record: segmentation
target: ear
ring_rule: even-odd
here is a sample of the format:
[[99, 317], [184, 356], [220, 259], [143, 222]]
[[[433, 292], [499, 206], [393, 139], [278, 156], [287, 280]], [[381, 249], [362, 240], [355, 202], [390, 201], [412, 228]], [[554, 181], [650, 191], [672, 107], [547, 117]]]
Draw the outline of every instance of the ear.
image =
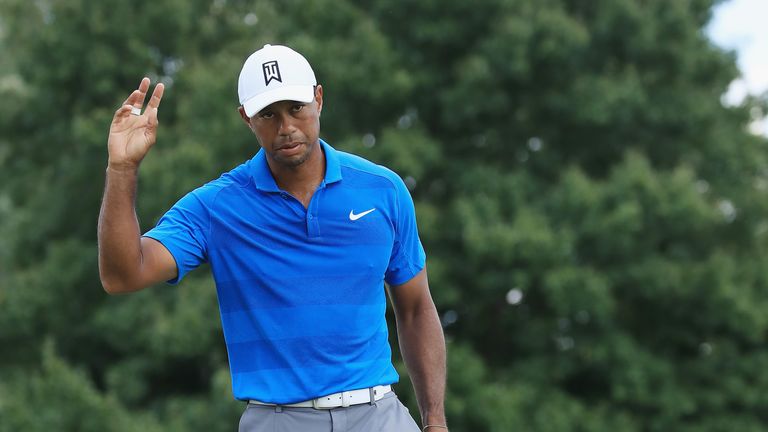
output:
[[315, 101], [317, 102], [318, 108], [318, 114], [320, 114], [322, 110], [323, 102], [323, 90], [322, 86], [318, 84], [316, 87], [315, 92]]
[[251, 127], [250, 119], [247, 115], [245, 111], [243, 106], [239, 106], [238, 109], [238, 111], [240, 115], [243, 120], [248, 126], [250, 129]]

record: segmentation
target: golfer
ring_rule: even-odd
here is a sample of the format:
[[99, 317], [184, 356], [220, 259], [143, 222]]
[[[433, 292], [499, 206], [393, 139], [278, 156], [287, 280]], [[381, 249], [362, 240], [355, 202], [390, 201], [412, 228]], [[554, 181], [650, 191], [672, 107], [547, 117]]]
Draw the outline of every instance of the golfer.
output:
[[[447, 431], [443, 405], [445, 382], [445, 342], [428, 284], [424, 251], [418, 235], [413, 202], [402, 180], [394, 172], [354, 155], [338, 151], [319, 137], [324, 92], [306, 58], [286, 46], [266, 45], [247, 58], [239, 76], [239, 113], [261, 147], [251, 159], [187, 194], [171, 207], [154, 228], [142, 236], [134, 210], [139, 165], [155, 142], [163, 85], [158, 83], [144, 109], [150, 82], [146, 77], [115, 113], [109, 132], [105, 191], [98, 224], [100, 278], [106, 291], [112, 294], [136, 291], [164, 280], [174, 285], [202, 263], [209, 263], [215, 280], [235, 399], [248, 403], [240, 420], [240, 431], [355, 432]], [[420, 429], [390, 387], [399, 380], [392, 363], [385, 314], [385, 281], [395, 312], [400, 346], [414, 386], [423, 423]]]

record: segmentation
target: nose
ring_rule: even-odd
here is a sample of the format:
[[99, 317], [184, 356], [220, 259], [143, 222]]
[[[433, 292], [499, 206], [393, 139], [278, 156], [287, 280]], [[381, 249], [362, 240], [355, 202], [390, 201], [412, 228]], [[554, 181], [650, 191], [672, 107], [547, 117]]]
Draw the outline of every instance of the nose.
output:
[[293, 121], [294, 119], [290, 115], [284, 114], [279, 115], [279, 125], [278, 134], [282, 136], [287, 136], [292, 134], [296, 130], [295, 125]]

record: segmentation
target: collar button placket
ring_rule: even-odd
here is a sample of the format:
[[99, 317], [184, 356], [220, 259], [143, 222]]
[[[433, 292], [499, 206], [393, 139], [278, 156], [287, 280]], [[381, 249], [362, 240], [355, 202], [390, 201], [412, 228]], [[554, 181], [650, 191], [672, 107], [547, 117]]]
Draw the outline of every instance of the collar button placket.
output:
[[321, 185], [312, 196], [310, 203], [307, 209], [307, 233], [309, 238], [315, 238], [320, 237], [320, 229], [318, 215], [319, 202], [324, 191], [324, 189]]

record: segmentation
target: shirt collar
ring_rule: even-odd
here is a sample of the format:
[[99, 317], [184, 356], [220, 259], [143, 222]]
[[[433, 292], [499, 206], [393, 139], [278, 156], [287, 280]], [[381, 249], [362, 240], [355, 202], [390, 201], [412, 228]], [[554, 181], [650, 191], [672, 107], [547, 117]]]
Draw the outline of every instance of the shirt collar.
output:
[[[277, 185], [267, 163], [265, 151], [261, 148], [251, 161], [252, 167], [252, 175], [256, 187], [260, 190], [268, 192], [279, 192], [281, 191]], [[326, 164], [324, 181], [326, 185], [332, 183], [339, 181], [342, 179], [339, 157], [337, 151], [322, 139], [320, 139], [321, 149], [324, 151]]]
[[323, 140], [319, 139], [325, 154], [326, 160], [325, 183], [328, 184], [343, 180], [342, 178], [339, 156], [337, 151]]

